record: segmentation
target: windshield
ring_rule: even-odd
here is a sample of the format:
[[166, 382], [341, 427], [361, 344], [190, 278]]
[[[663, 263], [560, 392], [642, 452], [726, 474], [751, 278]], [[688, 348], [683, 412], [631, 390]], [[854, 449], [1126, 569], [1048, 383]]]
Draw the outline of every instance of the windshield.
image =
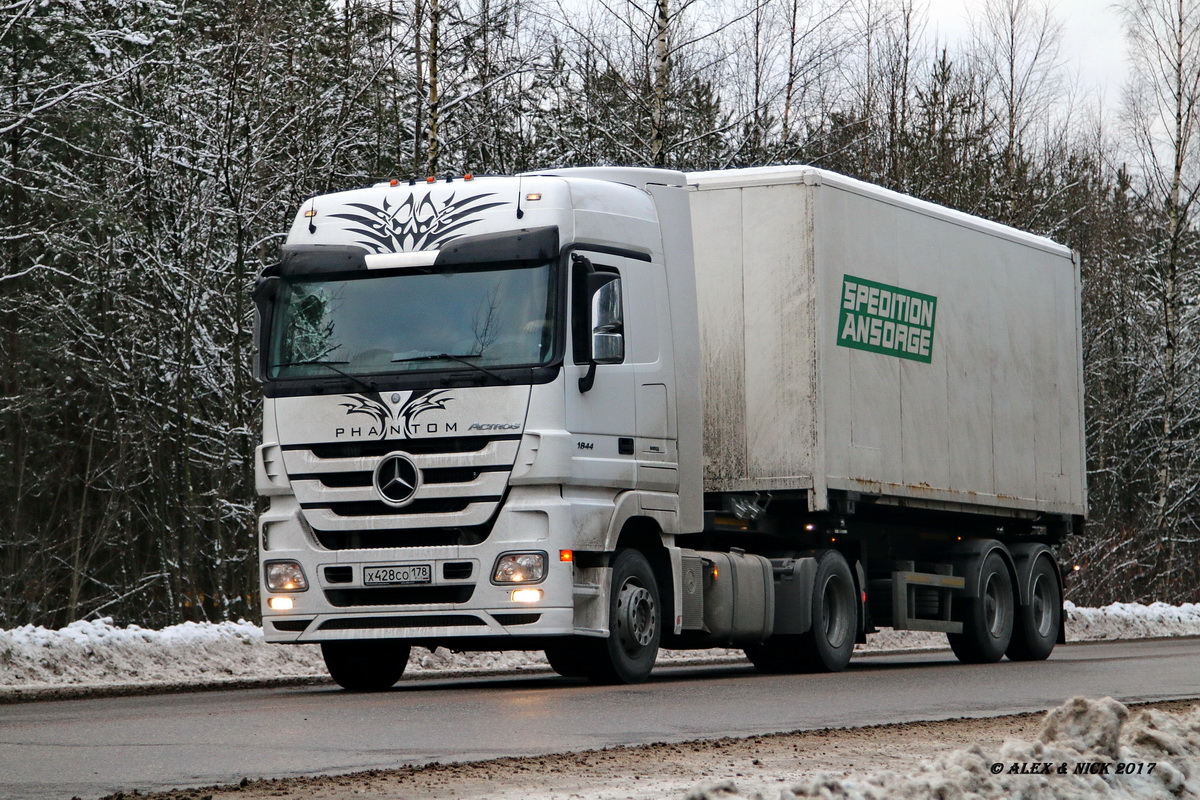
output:
[[345, 276], [299, 276], [285, 280], [273, 317], [268, 377], [272, 379], [326, 377], [332, 372], [353, 375], [392, 373], [437, 369], [463, 369], [463, 363], [483, 368], [547, 365], [553, 354], [553, 316], [552, 267], [548, 264], [530, 267], [492, 264], [475, 268]]

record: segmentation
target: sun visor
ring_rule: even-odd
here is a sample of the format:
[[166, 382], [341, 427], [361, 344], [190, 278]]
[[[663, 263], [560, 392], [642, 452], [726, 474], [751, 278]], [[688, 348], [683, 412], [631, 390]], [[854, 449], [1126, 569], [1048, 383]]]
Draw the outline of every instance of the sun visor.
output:
[[286, 245], [281, 248], [280, 274], [284, 276], [358, 271], [368, 269], [364, 258], [367, 252], [364, 248], [354, 245], [304, 244], [302, 245]]
[[469, 264], [487, 262], [547, 262], [558, 256], [559, 238], [557, 225], [524, 229], [456, 238], [443, 245], [435, 262], [435, 266]]

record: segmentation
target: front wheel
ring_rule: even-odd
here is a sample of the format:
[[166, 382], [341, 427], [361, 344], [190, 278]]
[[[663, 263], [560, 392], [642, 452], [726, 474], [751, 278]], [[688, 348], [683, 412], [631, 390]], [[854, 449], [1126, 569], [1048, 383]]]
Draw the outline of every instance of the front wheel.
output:
[[587, 673], [587, 665], [590, 658], [586, 642], [582, 642], [574, 638], [569, 638], [561, 642], [545, 647], [544, 652], [548, 662], [553, 670], [564, 677], [585, 677]]
[[955, 601], [956, 611], [954, 618], [963, 623], [963, 633], [947, 635], [950, 646], [957, 658], [964, 663], [995, 663], [1003, 657], [1011, 642], [1014, 625], [1014, 599], [1012, 579], [1004, 559], [994, 550], [982, 562], [978, 579], [978, 597]]
[[1045, 660], [1055, 647], [1063, 611], [1062, 594], [1053, 563], [1044, 556], [1036, 561], [1030, 577], [1030, 604], [1025, 606], [1018, 606], [1012, 638], [1006, 654], [1010, 660]]
[[397, 640], [382, 640], [371, 640], [322, 642], [321, 649], [326, 666], [334, 681], [346, 690], [356, 692], [374, 692], [389, 689], [399, 680], [405, 670], [411, 649], [409, 645]]
[[613, 562], [609, 609], [609, 636], [605, 639], [597, 639], [581, 642], [582, 667], [588, 680], [602, 684], [629, 684], [642, 682], [648, 677], [655, 663], [661, 638], [662, 614], [657, 581], [646, 557], [635, 549], [619, 550]]

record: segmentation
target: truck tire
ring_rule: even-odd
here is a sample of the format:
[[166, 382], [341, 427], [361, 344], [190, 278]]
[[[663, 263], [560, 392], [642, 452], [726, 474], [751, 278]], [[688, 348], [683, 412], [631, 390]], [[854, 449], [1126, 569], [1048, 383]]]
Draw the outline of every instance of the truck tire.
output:
[[1014, 596], [1012, 579], [1004, 559], [995, 549], [982, 560], [977, 578], [978, 597], [955, 599], [954, 619], [963, 623], [963, 633], [947, 635], [951, 649], [962, 663], [996, 663], [1003, 657], [1012, 639], [1014, 624]]
[[552, 669], [559, 674], [565, 677], [585, 677], [587, 673], [586, 665], [589, 658], [586, 643], [573, 638], [545, 647], [544, 653]]
[[405, 670], [411, 649], [409, 645], [397, 640], [326, 641], [321, 644], [322, 654], [327, 668], [334, 681], [346, 690], [354, 692], [374, 692], [389, 689], [399, 680]]
[[657, 657], [662, 632], [662, 609], [657, 582], [650, 564], [642, 553], [631, 549], [618, 550], [613, 562], [609, 607], [609, 636], [604, 639], [589, 639], [581, 641], [580, 651], [586, 677], [595, 684], [630, 684], [642, 682], [649, 676]]
[[1061, 591], [1054, 565], [1049, 558], [1041, 557], [1035, 563], [1030, 576], [1030, 604], [1017, 607], [1012, 638], [1006, 653], [1010, 660], [1019, 661], [1045, 660], [1055, 647], [1063, 612]]
[[777, 635], [760, 644], [744, 648], [747, 656], [757, 669], [765, 673], [836, 672], [844, 670], [852, 657], [857, 623], [856, 591], [849, 564], [840, 552], [829, 550], [819, 556], [813, 585], [812, 608], [812, 626], [808, 632], [797, 635]]

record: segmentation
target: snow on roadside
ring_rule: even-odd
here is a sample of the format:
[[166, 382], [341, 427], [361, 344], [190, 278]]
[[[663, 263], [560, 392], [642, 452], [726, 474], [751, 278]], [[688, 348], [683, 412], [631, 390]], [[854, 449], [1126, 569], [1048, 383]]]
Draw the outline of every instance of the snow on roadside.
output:
[[915, 770], [904, 773], [880, 771], [861, 778], [841, 779], [824, 774], [782, 790], [774, 787], [768, 791], [727, 781], [714, 785], [698, 785], [686, 794], [686, 800], [739, 800], [769, 796], [785, 800], [818, 798], [829, 800], [924, 800], [928, 798], [1027, 798], [1039, 800], [1090, 800], [1200, 797], [1200, 707], [1179, 715], [1151, 709], [1134, 711], [1110, 698], [1095, 700], [1076, 697], [1048, 713], [1036, 742], [1009, 740], [997, 750], [988, 751], [978, 745], [922, 762]]
[[[317, 647], [267, 645], [260, 627], [246, 622], [186, 623], [159, 630], [114, 626], [110, 620], [77, 621], [58, 631], [30, 625], [0, 632], [0, 696], [51, 687], [167, 684], [208, 685], [236, 681], [323, 677], [326, 673]], [[1066, 603], [1068, 641], [1084, 641], [1200, 635], [1200, 604], [1166, 605], [1115, 604], [1102, 608], [1079, 608]], [[406, 675], [474, 671], [503, 671], [547, 667], [543, 655], [535, 652], [457, 654], [440, 648], [433, 652], [415, 648]], [[945, 647], [944, 636], [928, 633], [884, 630], [859, 650], [869, 651]], [[668, 651], [660, 654], [660, 662], [741, 658], [740, 650], [708, 650], [697, 652]]]

